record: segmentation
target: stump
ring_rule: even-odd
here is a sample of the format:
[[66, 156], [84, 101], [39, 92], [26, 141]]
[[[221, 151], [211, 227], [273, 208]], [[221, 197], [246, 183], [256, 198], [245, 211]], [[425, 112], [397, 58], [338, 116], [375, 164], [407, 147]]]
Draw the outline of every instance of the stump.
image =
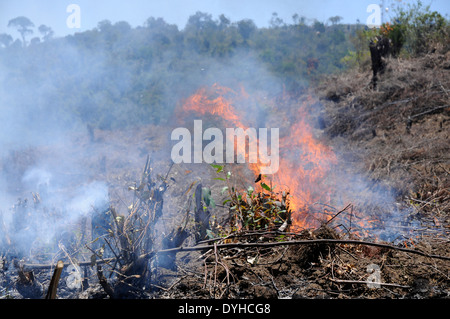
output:
[[389, 39], [381, 36], [377, 36], [376, 38], [371, 41], [369, 46], [371, 57], [373, 75], [371, 83], [372, 81], [373, 88], [376, 88], [378, 79], [378, 74], [383, 74], [385, 70], [386, 64], [384, 60], [390, 53], [391, 49], [391, 44]]

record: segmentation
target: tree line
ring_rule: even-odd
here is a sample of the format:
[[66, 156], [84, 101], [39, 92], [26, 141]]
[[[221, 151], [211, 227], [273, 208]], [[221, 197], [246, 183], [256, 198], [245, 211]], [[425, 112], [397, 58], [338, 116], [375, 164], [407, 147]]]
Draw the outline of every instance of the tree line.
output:
[[[300, 94], [312, 83], [320, 81], [321, 77], [359, 64], [368, 50], [368, 43], [374, 32], [361, 23], [341, 24], [341, 16], [331, 17], [325, 22], [311, 20], [294, 13], [291, 22], [286, 22], [273, 12], [269, 27], [258, 27], [250, 18], [233, 22], [223, 14], [216, 18], [206, 12], [197, 12], [190, 16], [184, 28], [168, 23], [162, 18], [149, 17], [143, 25], [133, 28], [126, 20], [114, 23], [107, 20], [100, 21], [96, 28], [64, 37], [55, 37], [52, 28], [44, 24], [37, 27], [40, 35], [30, 39], [35, 24], [26, 17], [17, 17], [8, 22], [9, 27], [17, 29], [22, 38], [14, 41], [9, 34], [0, 34], [0, 64], [3, 69], [3, 75], [0, 79], [0, 88], [10, 101], [24, 109], [38, 110], [60, 121], [69, 123], [75, 119], [93, 126], [108, 129], [148, 123], [164, 123], [171, 119], [173, 111], [180, 100], [189, 96], [201, 86], [217, 83], [227, 86], [242, 85], [250, 90], [273, 90], [275, 81], [286, 92], [294, 96]], [[399, 15], [405, 25], [414, 19], [422, 21], [423, 28], [448, 28], [448, 22], [439, 15], [431, 12], [413, 15], [410, 11]], [[407, 48], [423, 45], [424, 36], [411, 28], [402, 27], [403, 37], [414, 35], [418, 42], [404, 44]], [[394, 37], [402, 36], [394, 25], [396, 33], [389, 34]]]

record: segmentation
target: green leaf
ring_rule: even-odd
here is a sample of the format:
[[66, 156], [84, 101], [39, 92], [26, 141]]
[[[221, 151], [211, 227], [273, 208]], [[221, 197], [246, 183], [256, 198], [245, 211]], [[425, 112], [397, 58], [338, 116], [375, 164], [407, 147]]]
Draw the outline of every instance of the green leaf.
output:
[[213, 239], [215, 238], [214, 234], [211, 230], [207, 229], [206, 231], [206, 235], [207, 233], [208, 238]]
[[211, 192], [210, 188], [204, 187], [202, 189], [202, 196], [204, 201], [206, 205], [206, 206], [210, 206], [211, 202]]
[[266, 184], [262, 182], [261, 185], [264, 189], [268, 191], [272, 191], [272, 189]]
[[215, 208], [216, 205], [214, 200], [211, 196], [210, 199], [210, 204], [211, 208]]
[[222, 196], [226, 190], [227, 191], [228, 190], [228, 186], [226, 186], [222, 188], [221, 192]]
[[215, 164], [209, 164], [214, 168], [215, 168], [217, 173], [221, 172], [222, 171], [223, 171], [224, 166], [219, 165]]

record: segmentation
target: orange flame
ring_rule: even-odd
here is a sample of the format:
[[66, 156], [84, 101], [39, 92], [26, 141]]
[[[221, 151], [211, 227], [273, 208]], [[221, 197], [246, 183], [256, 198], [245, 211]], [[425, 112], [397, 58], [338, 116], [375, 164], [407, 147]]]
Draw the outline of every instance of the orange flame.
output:
[[312, 210], [313, 203], [329, 203], [331, 195], [335, 190], [334, 184], [332, 178], [332, 168], [337, 162], [336, 156], [332, 150], [325, 145], [320, 143], [313, 135], [311, 127], [307, 122], [308, 117], [304, 108], [299, 110], [299, 114], [302, 114], [301, 119], [293, 124], [289, 129], [289, 134], [280, 141], [280, 168], [277, 174], [273, 175], [273, 181], [274, 185], [279, 185], [288, 189], [291, 194], [290, 206], [293, 212], [293, 224], [302, 227], [310, 227], [317, 223], [317, 219]]
[[224, 120], [228, 123], [232, 123], [235, 127], [244, 127], [230, 101], [225, 98], [225, 96], [233, 92], [233, 90], [213, 84], [213, 92], [209, 92], [204, 88], [199, 89], [197, 93], [189, 97], [184, 103], [182, 107], [183, 114], [192, 112], [201, 115], [209, 114], [215, 116], [217, 116]]
[[[289, 192], [290, 196], [289, 204], [292, 211], [292, 221], [294, 226], [305, 228], [317, 226], [317, 217], [312, 213], [311, 205], [318, 202], [324, 203], [329, 202], [329, 197], [334, 191], [333, 182], [329, 179], [333, 166], [336, 162], [336, 157], [331, 149], [317, 140], [314, 136], [311, 127], [308, 123], [308, 113], [304, 104], [298, 109], [294, 124], [290, 125], [286, 122], [286, 127], [280, 128], [280, 131], [285, 130], [288, 134], [280, 139], [280, 163], [278, 172], [271, 176], [265, 176], [268, 185], [267, 179], [271, 180], [270, 184], [275, 186], [275, 190]], [[191, 113], [204, 116], [208, 115], [217, 117], [229, 126], [239, 127], [245, 129], [249, 127], [240, 120], [245, 118], [244, 114], [239, 114], [233, 105], [243, 102], [250, 97], [243, 90], [238, 94], [231, 89], [222, 87], [216, 84], [209, 90], [202, 88], [186, 100], [178, 111], [179, 117]], [[257, 177], [261, 171], [261, 163], [247, 165]], [[313, 103], [315, 102], [311, 96], [308, 102]]]

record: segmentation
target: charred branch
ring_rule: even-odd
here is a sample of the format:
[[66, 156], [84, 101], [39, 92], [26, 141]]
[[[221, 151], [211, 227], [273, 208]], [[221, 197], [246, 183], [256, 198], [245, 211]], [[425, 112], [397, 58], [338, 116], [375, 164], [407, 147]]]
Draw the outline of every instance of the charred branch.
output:
[[[450, 261], [450, 256], [444, 256], [431, 254], [418, 250], [411, 249], [385, 244], [365, 241], [338, 239], [314, 239], [312, 240], [297, 240], [277, 242], [267, 242], [245, 243], [233, 243], [217, 244], [217, 248], [222, 248], [226, 249], [231, 248], [244, 248], [257, 247], [259, 248], [281, 246], [298, 245], [332, 244], [339, 244], [362, 245], [372, 246], [377, 247], [390, 249], [423, 256], [428, 258], [432, 258]], [[165, 254], [167, 253], [193, 251], [214, 249], [214, 245], [197, 245], [199, 246], [187, 247], [180, 247], [171, 249], [161, 250], [156, 254]]]
[[199, 183], [196, 188], [195, 193], [195, 212], [194, 214], [195, 218], [196, 230], [195, 234], [196, 242], [198, 242], [205, 239], [207, 235], [207, 230], [210, 229], [209, 222], [210, 217], [210, 213], [203, 204], [202, 199], [202, 195], [203, 193], [202, 188], [202, 184]]
[[61, 276], [62, 271], [64, 267], [64, 263], [62, 261], [58, 261], [51, 280], [50, 283], [45, 299], [56, 299], [56, 296], [58, 284]]
[[378, 75], [384, 73], [386, 67], [386, 63], [384, 59], [389, 55], [390, 51], [390, 41], [387, 37], [379, 36], [372, 40], [369, 46], [371, 56], [372, 68], [373, 75], [372, 78], [372, 84], [374, 88], [376, 88], [378, 79]]
[[16, 287], [19, 292], [24, 298], [37, 299], [41, 299], [43, 295], [43, 286], [35, 277], [33, 270], [25, 270], [15, 261], [15, 266], [18, 272], [18, 279], [16, 283]]
[[101, 265], [97, 265], [97, 276], [101, 285], [103, 289], [110, 298], [113, 299], [115, 298], [115, 294], [113, 289], [112, 288], [109, 284], [106, 278], [103, 273], [103, 271]]
[[[171, 230], [173, 231], [163, 238], [162, 243], [162, 249], [169, 249], [173, 248], [180, 247], [190, 234], [185, 228], [179, 227], [175, 230]], [[165, 268], [175, 270], [176, 268], [175, 260], [176, 258], [176, 253], [161, 255], [158, 259], [158, 265]]]

